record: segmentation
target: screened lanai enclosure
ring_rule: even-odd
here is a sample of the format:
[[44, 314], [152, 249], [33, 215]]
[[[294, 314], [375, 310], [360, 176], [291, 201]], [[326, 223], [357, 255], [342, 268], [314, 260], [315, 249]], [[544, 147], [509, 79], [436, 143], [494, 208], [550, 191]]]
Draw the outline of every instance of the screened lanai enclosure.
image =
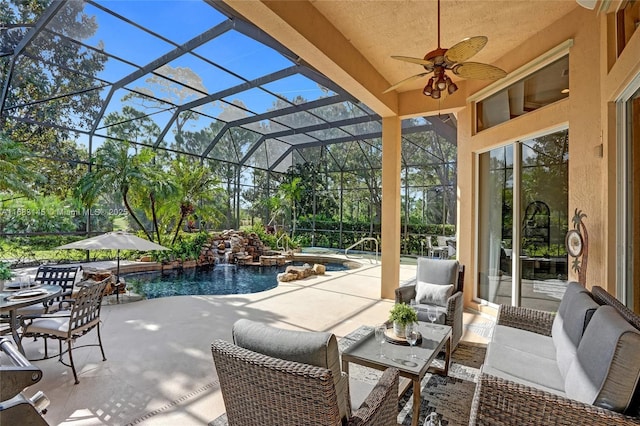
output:
[[[175, 241], [179, 233], [257, 226], [275, 233], [283, 231], [296, 245], [344, 248], [365, 237], [379, 238], [381, 214], [382, 119], [362, 103], [222, 3], [214, 1], [37, 1], [29, 2], [1, 0], [0, 63], [3, 84], [0, 96], [2, 139], [0, 158], [2, 167], [0, 231], [3, 238], [90, 234], [125, 227], [155, 240]], [[402, 251], [424, 255], [426, 236], [455, 235], [456, 123], [452, 115], [404, 120], [402, 127]]]

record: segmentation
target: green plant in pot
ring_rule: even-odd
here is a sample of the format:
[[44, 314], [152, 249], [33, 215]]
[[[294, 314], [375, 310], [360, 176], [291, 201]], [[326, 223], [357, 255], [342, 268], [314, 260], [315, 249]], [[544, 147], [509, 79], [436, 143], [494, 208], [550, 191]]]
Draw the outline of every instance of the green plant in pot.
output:
[[0, 291], [4, 286], [5, 282], [10, 280], [13, 276], [13, 272], [10, 268], [8, 264], [1, 262], [0, 263]]
[[404, 303], [396, 303], [390, 312], [389, 321], [393, 322], [394, 332], [398, 338], [406, 338], [407, 329], [411, 330], [413, 324], [417, 322], [417, 313], [412, 307]]

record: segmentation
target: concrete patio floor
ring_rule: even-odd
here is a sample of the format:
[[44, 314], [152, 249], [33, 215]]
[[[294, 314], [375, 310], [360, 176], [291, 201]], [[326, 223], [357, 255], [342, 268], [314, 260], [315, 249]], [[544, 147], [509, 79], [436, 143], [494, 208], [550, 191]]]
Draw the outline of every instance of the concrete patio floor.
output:
[[[103, 363], [98, 347], [81, 348], [73, 352], [81, 383], [74, 385], [71, 369], [58, 362], [57, 358], [33, 362], [44, 371], [44, 378], [25, 392], [30, 395], [41, 389], [52, 401], [45, 419], [52, 425], [205, 425], [225, 412], [210, 351], [210, 343], [217, 338], [231, 340], [231, 327], [237, 319], [248, 318], [284, 328], [333, 332], [339, 338], [365, 324], [376, 324], [386, 320], [393, 301], [379, 299], [381, 266], [364, 263], [359, 269], [343, 272], [329, 272], [324, 276], [280, 284], [277, 288], [260, 293], [222, 296], [180, 296], [117, 304], [104, 304], [102, 311], [102, 334], [107, 360]], [[480, 316], [465, 312], [465, 340], [485, 342], [483, 331], [488, 321]], [[43, 342], [25, 338], [23, 342], [28, 359], [42, 356]], [[415, 265], [401, 265], [400, 279], [405, 280], [415, 275]], [[97, 342], [97, 334], [93, 331], [77, 341], [78, 345]], [[50, 342], [50, 354], [58, 350], [56, 342]]]

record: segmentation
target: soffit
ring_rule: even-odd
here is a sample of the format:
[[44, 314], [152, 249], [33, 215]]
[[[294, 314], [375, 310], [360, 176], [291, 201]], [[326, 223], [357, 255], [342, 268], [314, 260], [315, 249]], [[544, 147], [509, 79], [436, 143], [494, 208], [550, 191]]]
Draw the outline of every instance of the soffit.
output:
[[[421, 57], [437, 47], [437, 4], [436, 0], [358, 1], [329, 1], [320, 0], [310, 2], [366, 59], [390, 84], [423, 71], [420, 66], [393, 60], [390, 55]], [[533, 37], [544, 36], [541, 31], [552, 23], [560, 19], [578, 6], [576, 2], [567, 0], [512, 0], [508, 1], [490, 0], [441, 0], [441, 46], [447, 49], [466, 37], [481, 35], [487, 36], [489, 41], [482, 51], [473, 57], [472, 61], [491, 63], [499, 65], [500, 59], [515, 47]], [[422, 79], [403, 86], [397, 90], [403, 92], [421, 89], [425, 83]], [[304, 58], [304, 51], [299, 54]]]

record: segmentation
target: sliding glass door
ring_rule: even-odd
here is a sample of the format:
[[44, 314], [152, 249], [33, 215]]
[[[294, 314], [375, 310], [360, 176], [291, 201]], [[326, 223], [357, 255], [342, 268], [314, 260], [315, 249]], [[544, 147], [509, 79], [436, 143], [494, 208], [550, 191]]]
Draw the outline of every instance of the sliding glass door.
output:
[[479, 155], [479, 164], [478, 283], [477, 297], [491, 303], [523, 306], [552, 311], [556, 310], [567, 283], [568, 266], [564, 240], [568, 227], [568, 129], [504, 146]]
[[631, 94], [621, 102], [619, 113], [623, 127], [621, 131], [622, 138], [619, 148], [620, 157], [618, 170], [620, 174], [618, 191], [619, 213], [618, 258], [618, 298], [636, 312], [640, 312], [640, 290], [637, 284], [640, 280], [640, 216], [640, 158], [640, 75], [628, 90]]
[[479, 207], [479, 233], [478, 237], [479, 283], [477, 294], [480, 299], [497, 304], [511, 304], [513, 295], [512, 288], [513, 214], [513, 145], [494, 149], [480, 155], [480, 171], [479, 182], [480, 186]]

